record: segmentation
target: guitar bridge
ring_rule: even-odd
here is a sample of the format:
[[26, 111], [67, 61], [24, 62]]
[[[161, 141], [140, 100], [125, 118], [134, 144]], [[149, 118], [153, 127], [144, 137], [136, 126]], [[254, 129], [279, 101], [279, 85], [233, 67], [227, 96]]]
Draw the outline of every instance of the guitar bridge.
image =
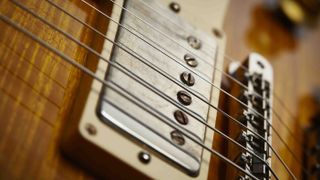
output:
[[[229, 135], [235, 139], [246, 148], [245, 150], [232, 144], [229, 147], [228, 156], [236, 162], [242, 167], [260, 179], [270, 179], [271, 177], [270, 169], [271, 165], [271, 149], [270, 151], [271, 137], [272, 111], [272, 101], [273, 73], [271, 65], [261, 56], [253, 52], [243, 64], [237, 63], [232, 63], [229, 67], [229, 73], [239, 82], [233, 81], [230, 87], [230, 91], [233, 96], [240, 99], [240, 102], [231, 99], [230, 108], [230, 115], [233, 117], [237, 117], [237, 120], [243, 125], [241, 126], [234, 124], [230, 125]], [[230, 177], [238, 177], [240, 173], [230, 168], [228, 173]], [[240, 175], [243, 180], [248, 178], [245, 174]], [[249, 154], [248, 150], [254, 152]], [[258, 157], [254, 156], [253, 154], [257, 155]]]

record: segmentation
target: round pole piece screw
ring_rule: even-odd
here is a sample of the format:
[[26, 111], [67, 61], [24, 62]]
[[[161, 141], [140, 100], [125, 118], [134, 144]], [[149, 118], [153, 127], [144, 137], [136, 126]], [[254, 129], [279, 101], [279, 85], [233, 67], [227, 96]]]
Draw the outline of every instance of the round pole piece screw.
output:
[[191, 97], [187, 92], [183, 91], [179, 91], [177, 94], [177, 98], [181, 104], [182, 103], [183, 105], [187, 105], [186, 106], [191, 104], [192, 103], [192, 99]]
[[188, 119], [187, 115], [181, 111], [180, 110], [176, 110], [174, 113], [174, 118], [175, 116], [176, 121], [183, 125], [187, 125], [189, 120]]
[[171, 2], [169, 5], [170, 9], [174, 12], [176, 13], [180, 12], [181, 8], [179, 4], [175, 2]]
[[184, 59], [189, 66], [192, 67], [196, 67], [198, 64], [197, 60], [192, 56], [188, 54], [187, 53], [184, 57]]
[[151, 161], [151, 157], [150, 154], [149, 154], [145, 152], [141, 151], [138, 155], [138, 157], [141, 163], [142, 162], [143, 164], [147, 164]]
[[171, 132], [171, 138], [173, 142], [174, 143], [178, 145], [183, 145], [185, 144], [185, 140], [181, 133], [177, 130], [175, 130]]
[[194, 77], [191, 73], [185, 72], [183, 72], [180, 76], [181, 81], [185, 84], [189, 86], [193, 86], [195, 82], [195, 78]]
[[201, 47], [201, 41], [197, 38], [193, 36], [189, 36], [188, 38], [187, 36], [187, 40], [190, 46], [195, 49], [200, 49]]

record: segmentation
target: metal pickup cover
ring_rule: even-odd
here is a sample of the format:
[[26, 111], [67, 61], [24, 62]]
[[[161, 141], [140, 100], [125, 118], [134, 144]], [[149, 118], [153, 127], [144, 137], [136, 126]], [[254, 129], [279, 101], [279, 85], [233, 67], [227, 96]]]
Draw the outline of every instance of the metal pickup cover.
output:
[[[107, 87], [103, 89], [98, 107], [98, 114], [103, 122], [112, 126], [159, 153], [165, 158], [192, 176], [196, 176], [199, 172], [203, 148], [179, 131], [174, 127], [185, 128], [187, 133], [196, 140], [203, 142], [206, 127], [197, 120], [206, 121], [209, 108], [207, 104], [198, 98], [199, 97], [209, 102], [211, 91], [211, 84], [202, 79], [204, 78], [212, 83], [217, 42], [211, 37], [187, 23], [169, 9], [158, 4], [153, 0], [146, 0], [150, 9], [140, 1], [132, 0], [127, 0], [125, 4], [126, 10], [122, 11], [121, 26], [118, 30], [116, 40], [119, 46], [114, 46], [111, 58], [123, 71], [110, 66], [105, 77], [117, 90], [123, 93], [132, 100], [129, 100]], [[168, 15], [171, 21], [160, 18], [157, 12]], [[182, 26], [186, 32], [177, 31], [176, 25]], [[177, 116], [176, 111], [183, 109], [182, 113]], [[194, 42], [202, 44], [195, 47]], [[188, 119], [187, 124], [183, 119]], [[147, 26], [146, 22], [152, 24]], [[187, 75], [182, 76], [183, 72]]]

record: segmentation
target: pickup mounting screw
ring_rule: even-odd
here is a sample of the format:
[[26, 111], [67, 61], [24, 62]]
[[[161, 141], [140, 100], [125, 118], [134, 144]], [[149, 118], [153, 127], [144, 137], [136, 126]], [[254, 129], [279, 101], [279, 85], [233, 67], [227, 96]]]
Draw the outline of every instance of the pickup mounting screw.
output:
[[184, 91], [179, 91], [177, 94], [177, 98], [181, 104], [182, 103], [183, 105], [187, 105], [186, 106], [191, 104], [192, 100], [191, 96], [186, 92]]
[[188, 120], [189, 122], [187, 115], [181, 111], [180, 110], [176, 110], [174, 113], [174, 116], [176, 120], [177, 121], [181, 124], [184, 125], [188, 124]]
[[151, 158], [150, 154], [149, 154], [145, 152], [141, 151], [138, 155], [139, 160], [144, 164], [148, 164], [151, 160]]
[[175, 2], [171, 2], [169, 5], [170, 9], [174, 12], [176, 13], [180, 12], [181, 8], [179, 4]]
[[184, 59], [189, 66], [191, 67], [195, 67], [199, 64], [198, 63], [194, 57], [188, 54], [187, 53], [184, 57]]
[[189, 36], [188, 38], [187, 36], [187, 40], [190, 46], [195, 49], [200, 49], [201, 47], [201, 41], [197, 38], [193, 36]]
[[86, 124], [85, 128], [90, 135], [96, 135], [97, 133], [97, 131], [95, 127], [91, 124]]
[[193, 86], [195, 82], [195, 80], [192, 74], [187, 72], [183, 72], [180, 76], [181, 81], [187, 85], [189, 86]]
[[212, 31], [214, 35], [218, 38], [222, 38], [222, 36], [223, 36], [221, 31], [219, 29], [215, 28], [213, 28]]
[[173, 142], [178, 145], [183, 145], [185, 144], [185, 140], [181, 133], [177, 130], [175, 130], [171, 132], [171, 137]]

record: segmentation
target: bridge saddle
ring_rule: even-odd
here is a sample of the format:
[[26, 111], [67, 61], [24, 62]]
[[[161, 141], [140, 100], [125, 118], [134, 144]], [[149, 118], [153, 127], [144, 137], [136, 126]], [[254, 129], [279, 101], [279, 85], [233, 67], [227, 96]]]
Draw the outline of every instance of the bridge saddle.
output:
[[[229, 67], [229, 73], [240, 82], [231, 82], [230, 91], [233, 97], [239, 98], [241, 102], [238, 102], [230, 98], [230, 115], [237, 118], [242, 125], [242, 127], [233, 123], [229, 127], [229, 136], [239, 141], [246, 149], [241, 148], [230, 144], [228, 151], [228, 156], [233, 159], [241, 166], [260, 179], [270, 179], [271, 177], [270, 169], [271, 165], [271, 152], [270, 148], [271, 140], [271, 133], [270, 129], [272, 122], [272, 99], [273, 71], [271, 65], [263, 57], [253, 52], [244, 63], [232, 63]], [[241, 179], [249, 179], [247, 176], [229, 168], [228, 173], [231, 178], [237, 177]]]

